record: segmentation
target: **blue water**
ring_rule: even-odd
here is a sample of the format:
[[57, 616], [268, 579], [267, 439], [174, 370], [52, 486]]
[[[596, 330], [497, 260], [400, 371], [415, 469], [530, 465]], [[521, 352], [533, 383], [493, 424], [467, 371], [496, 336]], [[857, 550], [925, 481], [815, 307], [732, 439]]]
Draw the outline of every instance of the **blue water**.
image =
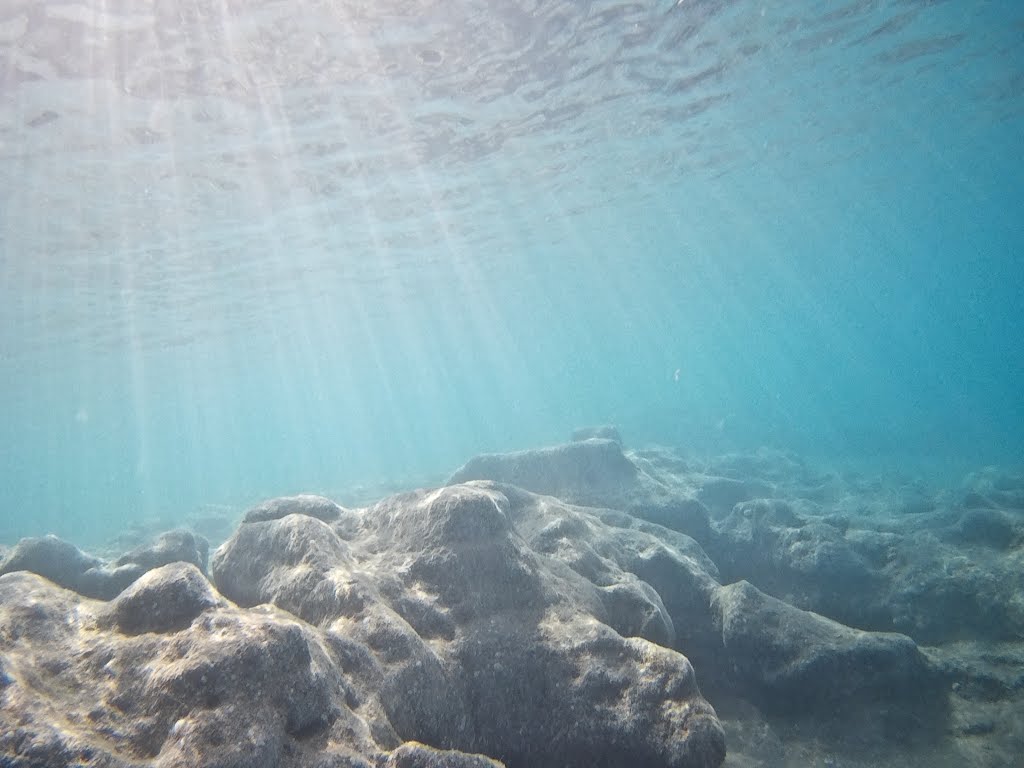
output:
[[312, 490], [349, 502], [380, 490], [439, 481], [473, 454], [558, 443], [580, 424], [617, 423], [631, 446], [653, 441], [705, 453], [775, 445], [830, 463], [860, 462], [897, 470], [925, 467], [955, 485], [964, 471], [986, 464], [1019, 464], [1024, 453], [1022, 254], [1024, 250], [1024, 7], [1017, 2], [519, 3], [240, 4], [194, 3], [154, 15], [93, 1], [75, 4], [12, 0], [0, 12], [0, 482], [0, 541], [52, 531], [83, 543], [108, 537], [135, 520], [184, 518], [205, 508], [238, 509], [267, 496]]

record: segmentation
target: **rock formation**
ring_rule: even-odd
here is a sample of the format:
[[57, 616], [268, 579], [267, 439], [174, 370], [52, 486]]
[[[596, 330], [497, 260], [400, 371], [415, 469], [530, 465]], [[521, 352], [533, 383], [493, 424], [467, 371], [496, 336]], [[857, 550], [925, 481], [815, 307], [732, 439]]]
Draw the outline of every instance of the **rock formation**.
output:
[[840, 764], [938, 765], [945, 759], [986, 767], [1004, 764], [1024, 746], [1020, 709], [1024, 695], [1024, 558], [1023, 481], [989, 469], [970, 477], [964, 489], [930, 494], [919, 487], [816, 472], [790, 456], [765, 452], [698, 463], [659, 449], [626, 452], [616, 432], [585, 430], [566, 446], [472, 459], [445, 487], [399, 494], [362, 508], [346, 508], [317, 495], [274, 499], [255, 507], [209, 560], [206, 540], [179, 529], [107, 562], [53, 537], [22, 540], [0, 559], [0, 766], [236, 766], [330, 767], [647, 766], [710, 768], [723, 764], [728, 734], [731, 765]]

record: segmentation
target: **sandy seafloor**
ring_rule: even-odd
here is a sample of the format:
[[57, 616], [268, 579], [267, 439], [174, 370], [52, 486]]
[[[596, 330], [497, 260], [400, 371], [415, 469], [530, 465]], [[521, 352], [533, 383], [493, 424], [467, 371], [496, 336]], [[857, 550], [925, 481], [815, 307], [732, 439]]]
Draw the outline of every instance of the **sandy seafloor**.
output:
[[[630, 754], [645, 765], [808, 766], [1014, 766], [1024, 747], [1024, 474], [988, 466], [940, 487], [897, 473], [879, 475], [822, 466], [774, 449], [699, 458], [659, 446], [624, 448], [615, 429], [601, 427], [560, 446], [476, 457], [447, 479], [448, 489], [364, 498], [293, 497], [243, 510], [209, 509], [173, 534], [140, 528], [90, 555], [54, 538], [27, 540], [3, 550], [0, 611], [0, 764], [7, 766], [82, 765], [477, 765], [461, 752], [485, 754], [508, 765], [625, 765]], [[308, 664], [332, 669], [346, 704], [334, 703], [329, 689], [299, 706], [260, 686], [288, 687], [289, 675], [316, 692], [322, 680], [269, 641], [259, 646], [262, 661], [239, 667], [197, 635], [214, 614], [234, 611], [241, 622], [295, 623], [324, 642]], [[650, 682], [649, 654], [635, 668], [612, 671], [632, 635], [692, 661], [696, 685], [688, 688], [663, 671]], [[721, 763], [713, 729], [694, 734], [664, 713], [674, 696], [717, 712], [727, 751]], [[152, 669], [152, 660], [131, 662], [141, 637], [170, 667], [201, 658], [201, 683]], [[607, 659], [576, 641], [582, 626], [599, 627], [620, 650]], [[269, 701], [237, 735], [230, 714], [254, 696]], [[535, 661], [548, 653], [578, 665], [563, 687], [558, 666]], [[482, 616], [507, 630], [501, 645], [477, 626]], [[406, 741], [457, 751], [401, 754]], [[224, 715], [219, 739], [196, 724]], [[475, 715], [473, 726], [445, 719], [463, 707]], [[409, 668], [401, 658], [414, 645], [426, 654]], [[586, 687], [592, 674], [615, 681], [610, 689]], [[386, 619], [370, 617], [375, 600], [387, 605]], [[562, 724], [548, 734], [535, 717]], [[226, 757], [224, 741], [236, 737], [239, 745]], [[536, 620], [531, 593], [546, 607]], [[249, 659], [243, 640], [233, 653]], [[422, 673], [428, 657], [437, 673]], [[97, 668], [91, 654], [109, 659]]]

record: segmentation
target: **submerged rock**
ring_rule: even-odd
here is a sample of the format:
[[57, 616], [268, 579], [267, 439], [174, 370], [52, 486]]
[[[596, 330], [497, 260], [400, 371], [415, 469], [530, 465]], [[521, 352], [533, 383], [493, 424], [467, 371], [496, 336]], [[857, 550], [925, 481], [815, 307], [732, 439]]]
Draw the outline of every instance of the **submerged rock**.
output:
[[[632, 761], [675, 768], [716, 768], [725, 758], [724, 734], [713, 710], [700, 694], [694, 668], [676, 649], [672, 620], [656, 589], [627, 569], [656, 539], [632, 518], [610, 525], [596, 515], [510, 487], [476, 483], [393, 497], [332, 524], [303, 513], [244, 523], [211, 559], [218, 592], [193, 564], [175, 563], [149, 570], [111, 602], [97, 602], [26, 571], [0, 576], [0, 731], [0, 763], [16, 766], [82, 763], [112, 766], [406, 766], [612, 766]], [[558, 543], [580, 526], [590, 531], [591, 565], [566, 562]], [[675, 534], [696, 579], [707, 561], [695, 543]]]
[[[586, 473], [570, 468], [554, 483], [544, 471], [523, 471], [553, 452], [563, 461], [588, 450], [586, 441], [573, 452], [552, 449], [471, 460], [463, 469], [499, 480], [513, 479], [581, 507], [564, 506], [545, 526], [530, 529], [527, 515], [518, 528], [534, 549], [560, 559], [596, 584], [618, 569], [639, 578], [654, 594], [622, 584], [607, 590], [606, 601], [622, 596], [623, 614], [632, 605], [634, 628], [661, 611], [641, 607], [660, 603], [669, 619], [657, 625], [671, 628], [672, 644], [694, 662], [705, 693], [714, 701], [754, 701], [777, 729], [786, 721], [801, 722], [787, 736], [798, 741], [812, 735], [856, 753], [886, 754], [884, 744], [937, 743], [954, 731], [977, 739], [980, 730], [973, 725], [957, 731], [951, 723], [949, 670], [933, 663], [934, 649], [920, 650], [915, 643], [940, 644], [972, 640], [1011, 644], [1024, 640], [1024, 522], [1012, 507], [1019, 477], [989, 470], [971, 482], [984, 499], [971, 504], [935, 492], [911, 477], [875, 478], [856, 473], [818, 472], [785, 454], [763, 451], [751, 456], [735, 455], [702, 463], [657, 447], [621, 454], [637, 471], [617, 474], [617, 482], [588, 483]], [[992, 755], [1013, 751], [1009, 713], [1024, 687], [1002, 687], [996, 713], [971, 713], [972, 723], [994, 718]], [[624, 542], [622, 529], [645, 525], [655, 543]], [[685, 546], [653, 522], [691, 535]], [[771, 651], [790, 661], [773, 666], [763, 655]], [[725, 643], [751, 651], [732, 655]], [[733, 584], [749, 580], [754, 593]], [[617, 531], [595, 526], [594, 517]], [[553, 514], [558, 503], [544, 501]]]
[[[804, 764], [809, 749], [835, 763], [930, 765], [935, 754], [988, 754], [976, 764], [994, 767], [1018, 751], [1019, 704], [1024, 695], [1024, 619], [1021, 520], [1012, 509], [931, 494], [911, 481], [894, 488], [859, 476], [818, 475], [787, 456], [768, 452], [703, 464], [656, 449], [626, 454], [615, 441], [588, 437], [568, 446], [470, 461], [457, 476], [495, 476], [391, 497], [363, 509], [347, 509], [316, 495], [271, 500], [254, 508], [210, 560], [211, 585], [204, 574], [205, 540], [175, 531], [108, 564], [54, 538], [25, 540], [3, 557], [0, 580], [0, 765], [280, 766], [287, 768], [414, 766], [719, 766], [725, 757], [722, 724], [706, 699], [723, 703], [738, 761]], [[990, 473], [986, 493], [1008, 493], [1017, 481]], [[540, 494], [503, 482], [509, 479], [541, 490]]]
[[244, 514], [243, 522], [247, 523], [258, 522], [276, 519], [292, 514], [300, 514], [329, 522], [339, 519], [344, 509], [331, 500], [321, 496], [305, 494], [268, 500], [250, 509]]
[[891, 633], [864, 632], [798, 608], [765, 594], [747, 582], [743, 581], [718, 589], [713, 603], [722, 637], [724, 657], [741, 680], [744, 690], [754, 694], [768, 712], [853, 711], [884, 699], [890, 714], [898, 706], [908, 710], [927, 710], [940, 703], [945, 681], [908, 636]]
[[698, 500], [719, 516], [728, 513], [738, 503], [758, 498], [769, 497], [773, 495], [773, 489], [768, 484], [724, 477], [702, 477], [698, 493]]
[[78, 591], [83, 587], [86, 580], [85, 574], [100, 568], [104, 562], [99, 558], [86, 554], [72, 544], [52, 535], [37, 538], [23, 538], [0, 562], [0, 575], [20, 571], [28, 571], [44, 577], [61, 586]]
[[969, 475], [964, 482], [964, 494], [962, 503], [965, 508], [996, 508], [1024, 512], [1024, 473], [1007, 471], [996, 467], [988, 467]]
[[939, 535], [945, 540], [953, 544], [980, 545], [999, 550], [1010, 550], [1024, 541], [1024, 521], [1015, 519], [1009, 514], [1000, 510], [978, 508], [965, 511], [945, 530], [940, 530]]
[[225, 606], [226, 602], [215, 593], [211, 585], [199, 570], [190, 563], [176, 562], [147, 572], [121, 593], [98, 617], [128, 635], [150, 632], [166, 633], [184, 629], [196, 618], [205, 611]]
[[648, 633], [660, 641], [671, 641], [671, 624], [655, 593], [619, 570], [617, 583], [598, 585], [532, 548], [519, 532], [546, 502], [535, 496], [486, 484], [469, 484], [393, 497], [364, 511], [358, 532], [344, 541], [323, 521], [297, 516], [243, 526], [213, 557], [212, 573], [223, 594], [243, 605], [272, 602], [322, 630], [350, 679], [360, 682], [361, 698], [376, 699], [398, 739], [495, 757], [510, 765], [550, 766], [610, 764], [631, 759], [666, 766], [718, 766], [724, 757], [724, 737], [711, 708], [700, 695], [692, 667], [682, 655], [640, 637], [625, 638], [610, 625]]
[[83, 552], [73, 545], [54, 536], [22, 539], [14, 549], [0, 562], [0, 575], [20, 571], [32, 572], [87, 597], [104, 600], [110, 600], [148, 571], [173, 562], [188, 562], [205, 572], [209, 544], [204, 538], [182, 529], [161, 534], [152, 544], [135, 548], [111, 563]]
[[577, 442], [587, 440], [594, 438], [611, 440], [622, 446], [623, 444], [622, 438], [618, 428], [612, 425], [601, 425], [603, 426], [587, 427], [581, 428], [574, 430], [571, 436], [572, 442]]
[[572, 502], [587, 503], [603, 498], [616, 497], [630, 491], [636, 480], [638, 472], [636, 467], [623, 453], [620, 443], [613, 440], [592, 438], [553, 447], [503, 454], [488, 454], [475, 457], [454, 473], [448, 483], [456, 484], [474, 480], [488, 480], [513, 485], [539, 494], [550, 495]]
[[[351, 734], [350, 742], [368, 745], [367, 728], [345, 705], [345, 684], [316, 637], [305, 626], [277, 610], [242, 611], [212, 597], [208, 587], [198, 585], [203, 578], [193, 566], [170, 566], [113, 604], [99, 603], [62, 588], [34, 574], [23, 572], [0, 577], [0, 647], [9, 679], [0, 708], [0, 763], [12, 766], [88, 764], [127, 766], [150, 760], [154, 766], [269, 766], [290, 764], [289, 755], [303, 754], [311, 740], [337, 727]], [[173, 621], [145, 619], [142, 612], [154, 596], [174, 591], [201, 595], [198, 600], [178, 602], [176, 609], [163, 613]]]
[[482, 755], [473, 755], [461, 752], [449, 750], [440, 750], [415, 742], [409, 742], [394, 750], [387, 758], [383, 764], [382, 768], [502, 768], [502, 763]]
[[554, 496], [565, 502], [596, 507], [611, 507], [689, 535], [701, 542], [705, 541], [711, 530], [709, 510], [693, 495], [692, 489], [667, 484], [670, 473], [664, 473], [650, 457], [637, 461], [623, 452], [620, 442], [607, 439], [589, 438], [584, 440], [553, 447], [503, 454], [489, 454], [475, 457], [454, 473], [449, 482], [453, 484], [476, 480], [486, 480], [515, 486], [535, 493]]
[[177, 529], [160, 534], [152, 544], [136, 547], [114, 561], [114, 567], [137, 566], [144, 570], [148, 570], [177, 562], [190, 563], [194, 565], [201, 571], [206, 572], [209, 549], [209, 543], [205, 538], [185, 529]]

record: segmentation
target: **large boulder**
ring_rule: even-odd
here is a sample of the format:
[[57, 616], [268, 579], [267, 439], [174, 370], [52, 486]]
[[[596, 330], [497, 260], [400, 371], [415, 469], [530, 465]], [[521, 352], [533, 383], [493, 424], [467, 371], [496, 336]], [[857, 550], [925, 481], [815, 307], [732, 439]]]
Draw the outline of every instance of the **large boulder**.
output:
[[133, 634], [171, 632], [187, 628], [202, 612], [226, 606], [226, 602], [213, 589], [203, 574], [192, 563], [176, 562], [147, 572], [126, 589], [104, 610], [98, 614], [100, 618], [123, 634]]
[[175, 562], [191, 563], [203, 572], [207, 567], [208, 544], [205, 538], [184, 530], [175, 530], [160, 534], [154, 542], [133, 549], [111, 562], [81, 551], [75, 546], [52, 535], [22, 539], [0, 562], [0, 575], [21, 571], [32, 572], [86, 597], [105, 600], [110, 600], [148, 571]]
[[209, 549], [209, 543], [205, 538], [185, 529], [176, 529], [158, 535], [151, 543], [133, 548], [115, 560], [113, 564], [115, 568], [131, 566], [135, 566], [144, 571], [177, 562], [194, 564], [200, 571], [206, 572]]
[[794, 735], [803, 730], [823, 742], [876, 761], [898, 749], [930, 751], [947, 736], [950, 719], [950, 677], [903, 634], [864, 632], [792, 606], [763, 593], [745, 581], [719, 589], [714, 602], [722, 637], [722, 667], [716, 670], [719, 682], [729, 680], [726, 685]]
[[746, 580], [792, 604], [860, 628], [904, 633], [925, 644], [980, 637], [1008, 642], [1024, 636], [1024, 603], [1019, 597], [1024, 589], [1024, 522], [1005, 511], [930, 504], [927, 511], [893, 516], [838, 512], [805, 499], [760, 499], [736, 504], [730, 513], [716, 522], [704, 545], [726, 582]]
[[624, 452], [619, 440], [589, 437], [559, 446], [501, 454], [485, 454], [473, 458], [453, 474], [448, 483], [454, 484], [477, 480], [487, 480], [515, 486], [534, 493], [553, 496], [567, 503], [624, 510], [633, 515], [686, 534], [701, 542], [705, 542], [711, 531], [709, 510], [695, 497], [692, 487], [674, 484], [670, 471], [665, 473], [649, 451], [643, 459]]
[[513, 485], [535, 493], [554, 496], [569, 502], [586, 503], [614, 498], [631, 491], [637, 480], [638, 469], [623, 453], [621, 445], [617, 440], [590, 438], [552, 447], [501, 454], [485, 454], [474, 457], [452, 475], [448, 483], [456, 484], [474, 480], [488, 480]]
[[294, 496], [274, 498], [263, 502], [247, 510], [243, 517], [243, 522], [256, 522], [277, 519], [290, 514], [301, 514], [328, 522], [339, 519], [344, 510], [341, 506], [326, 497], [308, 494], [302, 494]]
[[367, 755], [378, 750], [365, 723], [348, 707], [346, 683], [314, 632], [283, 612], [270, 608], [244, 612], [216, 596], [194, 565], [172, 565], [152, 572], [113, 603], [98, 603], [26, 571], [0, 576], [0, 649], [4, 679], [0, 708], [0, 763], [7, 766], [103, 765], [108, 766], [217, 766], [258, 767], [305, 765], [303, 758], [331, 739]]
[[[41, 576], [63, 587], [87, 593], [94, 592], [86, 584], [91, 581], [91, 576], [99, 571], [105, 563], [99, 558], [85, 553], [72, 544], [52, 535], [21, 539], [14, 548], [9, 551], [0, 563], [0, 576], [19, 571], [28, 571]], [[101, 597], [99, 593], [90, 596]], [[104, 592], [108, 590], [94, 590]]]
[[811, 612], [803, 611], [764, 593], [743, 580], [717, 590], [713, 603], [722, 638], [724, 660], [740, 680], [744, 690], [756, 696], [768, 711], [786, 713], [849, 712], [861, 709], [867, 704], [884, 700], [890, 710], [900, 706], [908, 712], [930, 709], [943, 701], [940, 692], [947, 683], [909, 637], [893, 633], [880, 633], [857, 630]]
[[392, 497], [363, 511], [357, 532], [345, 524], [344, 539], [327, 523], [304, 514], [245, 524], [213, 555], [212, 572], [220, 591], [242, 606], [270, 602], [320, 629], [361, 701], [375, 700], [398, 739], [500, 759], [510, 766], [612, 765], [629, 759], [664, 766], [718, 766], [724, 758], [724, 738], [713, 711], [700, 695], [693, 668], [684, 656], [666, 647], [674, 639], [671, 622], [657, 594], [634, 575], [612, 567], [603, 571], [608, 583], [596, 584], [558, 558], [534, 549], [519, 529], [539, 526], [535, 516], [547, 502], [536, 496], [487, 484], [468, 484]]

